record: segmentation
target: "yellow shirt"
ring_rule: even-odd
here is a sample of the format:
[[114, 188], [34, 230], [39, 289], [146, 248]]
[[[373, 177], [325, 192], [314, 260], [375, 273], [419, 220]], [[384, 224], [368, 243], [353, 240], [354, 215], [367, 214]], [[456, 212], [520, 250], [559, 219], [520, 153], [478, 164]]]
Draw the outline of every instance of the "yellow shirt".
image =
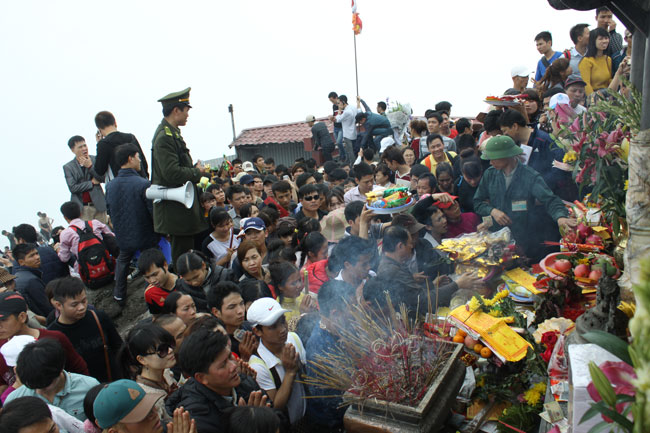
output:
[[585, 57], [580, 61], [579, 66], [580, 75], [586, 84], [585, 90], [585, 94], [589, 95], [596, 90], [608, 87], [612, 79], [612, 62], [610, 57], [605, 55], [598, 57]]
[[437, 165], [441, 163], [445, 162], [449, 164], [453, 167], [453, 163], [448, 159], [447, 152], [452, 158], [456, 157], [456, 153], [451, 151], [445, 151], [444, 155], [445, 157], [444, 161], [437, 162], [431, 153], [425, 159], [421, 161], [421, 164], [424, 165], [430, 169], [431, 172], [435, 177]]
[[297, 298], [293, 298], [283, 297], [281, 303], [281, 307], [291, 311], [285, 313], [285, 317], [289, 326], [289, 330], [293, 332], [298, 321], [301, 315], [299, 307], [305, 294], [301, 293]]

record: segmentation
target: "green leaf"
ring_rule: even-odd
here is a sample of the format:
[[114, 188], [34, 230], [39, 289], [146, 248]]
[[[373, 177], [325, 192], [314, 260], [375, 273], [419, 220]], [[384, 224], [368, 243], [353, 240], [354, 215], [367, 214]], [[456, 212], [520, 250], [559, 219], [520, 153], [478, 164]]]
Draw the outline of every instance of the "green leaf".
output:
[[605, 421], [601, 421], [601, 422], [595, 425], [590, 429], [588, 433], [598, 433], [606, 429], [611, 428], [612, 424]]
[[592, 380], [593, 383], [600, 396], [607, 406], [614, 407], [616, 403], [616, 395], [614, 390], [611, 384], [600, 368], [592, 361], [589, 361], [589, 369]]
[[601, 413], [601, 407], [607, 407], [601, 402], [597, 403], [595, 403], [591, 404], [591, 406], [583, 415], [579, 422], [579, 424], [581, 424]]
[[618, 394], [616, 395], [617, 399], [616, 398], [617, 405], [618, 403], [629, 402], [635, 402], [636, 400], [635, 396], [631, 396], [626, 394]]
[[616, 336], [603, 331], [590, 331], [582, 336], [591, 343], [596, 344], [630, 365], [633, 365], [629, 352], [629, 344]]
[[616, 424], [630, 432], [632, 432], [634, 424], [627, 418], [611, 408], [606, 408], [602, 410], [602, 414], [612, 419]]

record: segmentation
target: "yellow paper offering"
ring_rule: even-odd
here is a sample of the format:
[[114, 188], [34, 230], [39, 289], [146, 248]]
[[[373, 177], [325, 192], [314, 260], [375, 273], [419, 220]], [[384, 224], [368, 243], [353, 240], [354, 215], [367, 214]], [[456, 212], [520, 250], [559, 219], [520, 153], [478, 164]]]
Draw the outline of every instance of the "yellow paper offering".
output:
[[461, 305], [452, 311], [451, 315], [452, 321], [460, 324], [464, 327], [469, 328], [480, 335], [480, 337], [493, 352], [502, 360], [513, 362], [517, 362], [525, 357], [528, 349], [531, 345], [507, 325], [503, 319], [493, 317], [480, 311], [472, 312], [467, 310], [466, 305]]
[[528, 290], [534, 294], [538, 295], [543, 292], [539, 291], [534, 285], [536, 281], [536, 277], [525, 271], [521, 268], [515, 268], [504, 273], [504, 276], [508, 278], [518, 284], [524, 287]]

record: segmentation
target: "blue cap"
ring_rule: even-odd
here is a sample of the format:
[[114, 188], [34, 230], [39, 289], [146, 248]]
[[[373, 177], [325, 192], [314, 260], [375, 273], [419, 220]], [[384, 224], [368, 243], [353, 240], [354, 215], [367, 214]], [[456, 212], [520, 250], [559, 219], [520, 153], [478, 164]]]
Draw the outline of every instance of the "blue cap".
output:
[[109, 384], [99, 392], [93, 404], [93, 411], [98, 425], [103, 429], [107, 429], [121, 422], [126, 423], [136, 423], [142, 421], [150, 412], [158, 400], [162, 398], [163, 394], [152, 393], [148, 394], [135, 382], [131, 380], [121, 379]]
[[240, 185], [246, 185], [254, 182], [254, 180], [253, 176], [247, 174], [243, 176], [242, 176], [239, 181]]
[[260, 231], [267, 229], [264, 222], [261, 218], [255, 217], [250, 217], [252, 218], [247, 218], [241, 221], [241, 232], [245, 232], [250, 229], [254, 229]]

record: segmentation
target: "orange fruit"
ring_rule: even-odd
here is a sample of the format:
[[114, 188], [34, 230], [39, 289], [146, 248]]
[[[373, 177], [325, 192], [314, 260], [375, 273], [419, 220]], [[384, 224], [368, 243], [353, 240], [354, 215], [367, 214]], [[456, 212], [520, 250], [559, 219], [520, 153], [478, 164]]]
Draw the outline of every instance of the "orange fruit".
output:
[[456, 343], [460, 343], [463, 344], [464, 342], [464, 337], [458, 334], [457, 334], [453, 337], [452, 341]]
[[474, 348], [473, 349], [475, 353], [480, 354], [481, 350], [485, 347], [482, 344], [478, 343], [474, 346]]
[[459, 335], [464, 338], [464, 337], [468, 335], [467, 334], [464, 330], [460, 329], [457, 329], [456, 335]]
[[480, 351], [480, 355], [484, 358], [488, 358], [492, 356], [493, 353], [492, 352], [489, 347], [483, 347]]

